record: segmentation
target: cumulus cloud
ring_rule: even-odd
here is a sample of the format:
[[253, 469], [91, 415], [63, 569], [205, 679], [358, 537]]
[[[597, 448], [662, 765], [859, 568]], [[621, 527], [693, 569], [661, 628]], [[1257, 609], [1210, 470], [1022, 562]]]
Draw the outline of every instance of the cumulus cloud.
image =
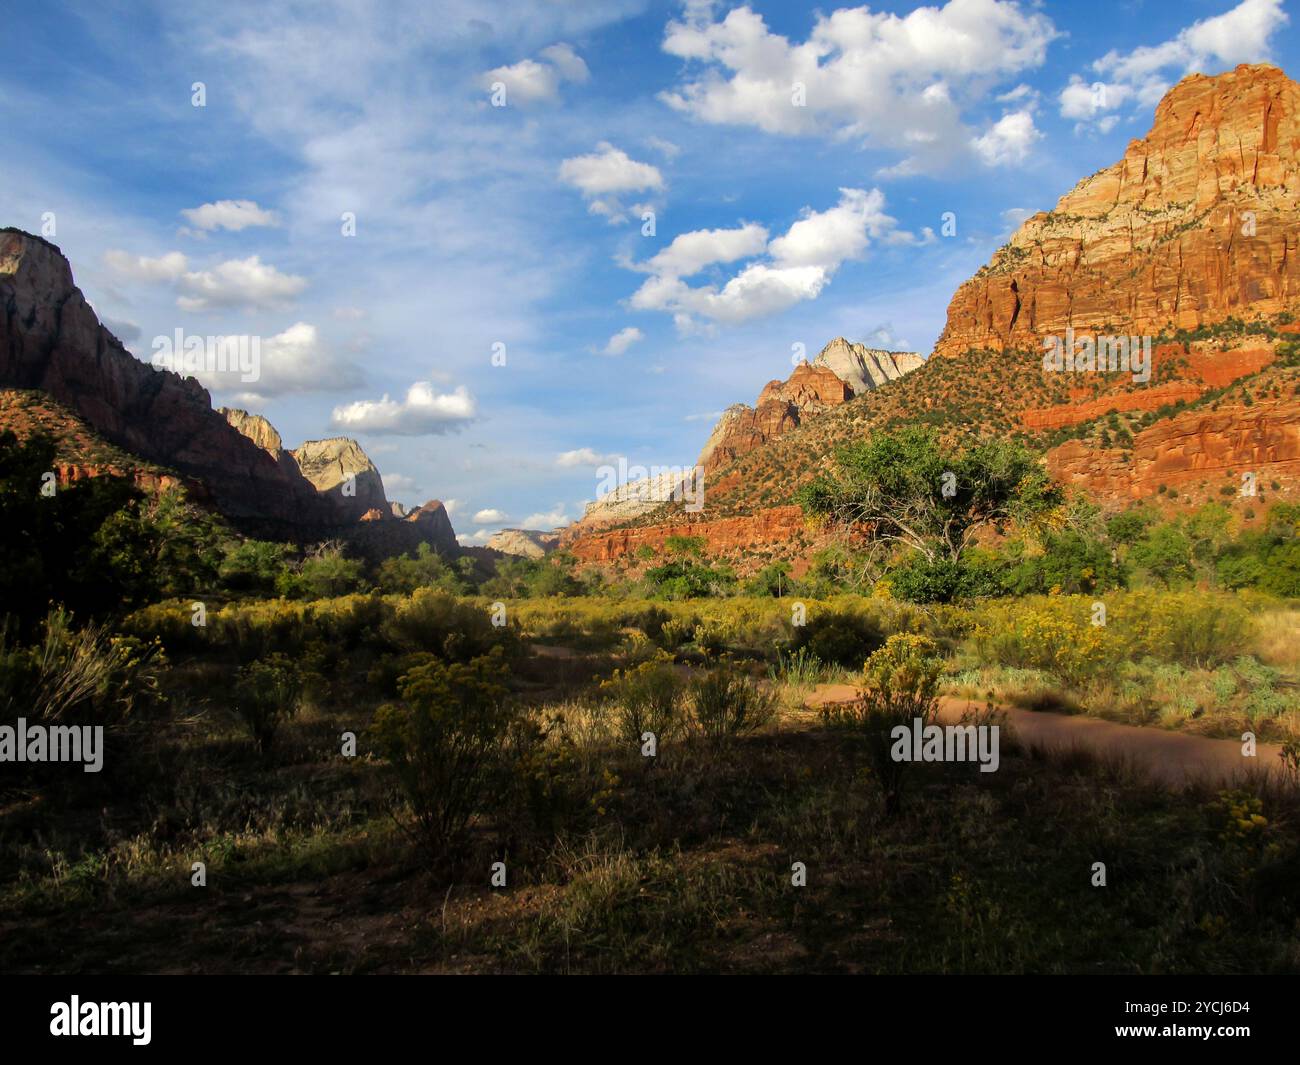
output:
[[282, 273], [271, 265], [262, 263], [259, 256], [254, 255], [242, 260], [228, 260], [209, 270], [183, 273], [179, 279], [179, 286], [184, 294], [178, 297], [177, 306], [186, 311], [195, 311], [234, 307], [262, 308], [279, 306], [301, 293], [308, 286], [305, 278]]
[[256, 202], [248, 200], [221, 200], [213, 203], [206, 203], [196, 208], [181, 210], [181, 214], [198, 231], [207, 232], [219, 229], [238, 231], [251, 227], [278, 225], [275, 213], [260, 208]]
[[1056, 31], [1050, 19], [1008, 0], [952, 0], [941, 7], [920, 7], [902, 17], [861, 6], [818, 16], [806, 41], [799, 43], [769, 31], [762, 17], [747, 7], [734, 8], [718, 23], [709, 7], [696, 7], [666, 28], [663, 50], [695, 66], [684, 82], [660, 96], [671, 107], [707, 123], [751, 126], [773, 134], [824, 134], [852, 138], [908, 153], [900, 173], [939, 169], [975, 147], [961, 119], [962, 103], [976, 100], [999, 80], [1041, 65]]
[[524, 519], [523, 528], [545, 531], [549, 531], [561, 526], [569, 524], [573, 519], [566, 513], [566, 509], [563, 503], [557, 503], [551, 511], [531, 514]]
[[330, 424], [338, 429], [356, 433], [409, 436], [445, 433], [461, 427], [476, 416], [476, 401], [463, 385], [448, 393], [438, 393], [429, 382], [417, 382], [410, 386], [404, 399], [394, 401], [385, 393], [380, 400], [361, 400], [334, 409]]
[[1062, 117], [1077, 120], [1076, 130], [1097, 129], [1105, 133], [1119, 120], [1116, 112], [1127, 104], [1146, 109], [1156, 104], [1177, 78], [1192, 72], [1213, 74], [1241, 63], [1265, 61], [1271, 57], [1272, 36], [1289, 22], [1281, 0], [1246, 0], [1220, 15], [1198, 20], [1164, 42], [1123, 52], [1113, 50], [1091, 64], [1092, 77], [1074, 75], [1057, 99]]
[[[768, 242], [765, 228], [751, 224], [732, 230], [697, 231], [679, 236], [670, 246], [647, 262], [630, 266], [652, 274], [629, 300], [634, 309], [670, 312], [682, 333], [695, 330], [699, 319], [733, 324], [780, 312], [798, 303], [816, 298], [844, 261], [860, 257], [873, 241], [913, 240], [911, 235], [896, 230], [896, 221], [885, 212], [882, 191], [841, 188], [839, 204], [821, 213], [806, 207], [801, 217], [783, 234]], [[709, 265], [752, 258], [766, 251], [767, 260], [750, 262], [720, 288], [713, 284], [691, 286], [684, 280]]]
[[150, 282], [175, 281], [187, 270], [187, 257], [179, 252], [171, 252], [156, 258], [132, 255], [124, 251], [113, 249], [104, 254], [105, 265], [118, 280]]
[[414, 492], [417, 486], [416, 481], [407, 475], [393, 472], [394, 473], [382, 473], [381, 478], [386, 495], [392, 496], [399, 495], [409, 495]]
[[485, 525], [500, 524], [509, 520], [507, 513], [495, 508], [486, 508], [478, 511], [474, 514], [472, 519], [475, 524]]
[[124, 344], [129, 344], [139, 339], [142, 335], [142, 330], [137, 324], [124, 320], [117, 320], [106, 317], [102, 319], [104, 326]]
[[528, 105], [556, 101], [563, 83], [585, 83], [589, 78], [589, 71], [584, 61], [569, 44], [559, 43], [541, 50], [538, 59], [528, 58], [514, 64], [491, 69], [481, 76], [481, 84], [491, 92], [497, 84], [505, 85], [507, 105], [514, 104]]
[[563, 468], [588, 467], [596, 467], [617, 462], [618, 455], [611, 454], [602, 454], [589, 447], [584, 447], [577, 449], [563, 452], [558, 455], [555, 462], [556, 466]]
[[495, 534], [495, 530], [488, 528], [476, 530], [473, 534], [457, 534], [457, 541], [463, 546], [482, 546]]
[[638, 327], [628, 326], [611, 336], [601, 352], [603, 355], [618, 356], [624, 354], [633, 344], [643, 339], [645, 335]]
[[759, 254], [767, 247], [768, 229], [756, 224], [747, 224], [738, 228], [726, 229], [698, 230], [679, 235], [663, 250], [650, 259], [642, 269], [660, 276], [690, 277], [709, 265], [732, 262]]
[[986, 165], [997, 166], [1021, 163], [1026, 159], [1033, 144], [1043, 136], [1036, 128], [1032, 114], [1027, 110], [1019, 110], [1005, 115], [985, 133], [974, 140], [973, 146], [977, 154]]
[[273, 396], [337, 390], [359, 386], [363, 378], [358, 366], [337, 357], [325, 344], [313, 324], [298, 322], [270, 338], [235, 334], [204, 339], [203, 357], [177, 350], [173, 335], [153, 338], [149, 360], [152, 365], [194, 377], [211, 391], [234, 395], [242, 402], [255, 404]]
[[594, 153], [563, 159], [557, 175], [561, 181], [579, 190], [587, 202], [589, 213], [605, 216], [612, 224], [626, 222], [627, 214], [620, 198], [622, 194], [634, 192], [661, 191], [664, 187], [664, 179], [656, 166], [634, 160], [623, 151], [606, 142], [601, 142]]
[[1008, 230], [1016, 230], [1033, 212], [1028, 209], [1016, 207], [1004, 210], [1001, 214], [1002, 220]]

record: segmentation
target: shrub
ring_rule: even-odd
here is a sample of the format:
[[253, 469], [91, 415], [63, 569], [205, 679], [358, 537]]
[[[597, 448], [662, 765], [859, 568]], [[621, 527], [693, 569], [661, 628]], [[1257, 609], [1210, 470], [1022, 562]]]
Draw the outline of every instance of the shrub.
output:
[[246, 540], [238, 543], [226, 554], [218, 569], [219, 577], [224, 586], [234, 592], [248, 592], [264, 595], [273, 595], [282, 576], [286, 571], [285, 563], [286, 547], [281, 544], [266, 541]]
[[727, 568], [722, 566], [716, 567], [687, 558], [678, 558], [658, 566], [647, 569], [644, 577], [655, 593], [669, 599], [700, 598], [726, 594], [734, 588], [736, 581], [734, 574]]
[[818, 611], [801, 626], [796, 627], [794, 646], [796, 650], [805, 649], [823, 662], [832, 663], [855, 669], [859, 668], [874, 651], [884, 643], [884, 635], [874, 619], [851, 611]]
[[737, 627], [730, 619], [720, 618], [705, 620], [696, 625], [693, 631], [692, 638], [697, 647], [708, 655], [720, 655], [737, 636]]
[[900, 809], [907, 762], [893, 758], [894, 731], [901, 727], [911, 730], [914, 721], [920, 720], [922, 728], [934, 721], [937, 711], [937, 692], [941, 668], [936, 645], [927, 637], [899, 633], [891, 636], [867, 661], [864, 668], [864, 688], [859, 699], [851, 704], [827, 707], [822, 710], [823, 720], [830, 726], [848, 729], [861, 735], [865, 741], [874, 772], [881, 786], [887, 812], [893, 813]]
[[433, 589], [421, 589], [398, 607], [394, 616], [384, 627], [383, 636], [392, 646], [402, 651], [429, 651], [449, 660], [464, 661], [485, 654], [495, 645], [508, 644], [512, 650], [517, 642], [517, 632], [508, 626], [494, 627], [489, 609], [456, 599], [453, 595]]
[[281, 594], [289, 597], [313, 600], [343, 596], [363, 589], [364, 566], [359, 560], [346, 558], [338, 544], [321, 544], [312, 555], [304, 560], [294, 569], [285, 569], [279, 574], [277, 585]]
[[748, 678], [735, 673], [725, 667], [712, 670], [691, 682], [690, 699], [695, 725], [708, 740], [719, 743], [762, 727], [774, 718], [776, 710], [774, 698]]
[[668, 656], [660, 655], [629, 670], [616, 670], [612, 678], [601, 685], [612, 701], [620, 734], [631, 744], [639, 747], [645, 733], [650, 732], [660, 741], [673, 732], [678, 724], [682, 685]]
[[453, 859], [462, 844], [472, 817], [487, 805], [509, 731], [521, 712], [507, 699], [506, 664], [501, 649], [495, 649], [466, 663], [427, 662], [412, 669], [399, 683], [400, 702], [379, 707], [371, 731], [380, 749], [391, 762], [410, 804], [421, 840], [437, 863]]
[[380, 565], [376, 580], [381, 590], [388, 593], [408, 594], [424, 587], [436, 587], [447, 592], [460, 593], [468, 591], [469, 586], [428, 543], [421, 542], [414, 556], [408, 554], [384, 560]]
[[283, 721], [294, 716], [298, 709], [303, 687], [303, 678], [296, 664], [282, 653], [273, 653], [238, 670], [235, 686], [235, 708], [248, 728], [255, 745], [261, 754], [269, 751]]
[[1112, 611], [1112, 621], [1122, 634], [1125, 645], [1132, 651], [1189, 665], [1212, 666], [1237, 657], [1249, 641], [1254, 626], [1245, 607], [1234, 598], [1194, 592], [1161, 595], [1136, 595], [1123, 601], [1117, 611]]
[[58, 608], [47, 615], [39, 641], [28, 647], [14, 641], [9, 623], [0, 626], [0, 710], [6, 720], [20, 716], [41, 723], [116, 724], [129, 715], [137, 693], [123, 681], [128, 649], [140, 646], [138, 642], [110, 638], [102, 627], [91, 626], [78, 630], [73, 628], [71, 615]]
[[673, 618], [662, 624], [657, 642], [666, 649], [673, 650], [690, 641], [693, 637], [698, 623], [688, 619], [681, 619]]
[[983, 658], [1005, 666], [1044, 670], [1070, 685], [1081, 685], [1101, 671], [1112, 659], [1113, 648], [1107, 627], [1093, 625], [1084, 613], [1088, 605], [1082, 601], [1045, 598], [989, 607], [982, 611], [973, 633], [976, 646]]
[[805, 647], [793, 651], [777, 650], [775, 663], [769, 669], [769, 677], [774, 681], [805, 687], [810, 687], [827, 679], [828, 670], [823, 662]]

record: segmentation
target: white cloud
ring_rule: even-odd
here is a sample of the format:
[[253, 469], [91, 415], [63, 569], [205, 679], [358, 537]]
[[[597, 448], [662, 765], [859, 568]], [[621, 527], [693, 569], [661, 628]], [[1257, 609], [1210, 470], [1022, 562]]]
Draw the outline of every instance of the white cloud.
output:
[[578, 449], [567, 451], [558, 455], [555, 462], [556, 466], [563, 468], [588, 467], [596, 467], [616, 462], [619, 456], [614, 454], [602, 454], [589, 447], [584, 447]]
[[382, 473], [381, 477], [386, 495], [392, 496], [402, 494], [409, 495], [415, 491], [417, 485], [415, 479], [400, 473]]
[[106, 317], [102, 319], [102, 324], [121, 341], [126, 345], [138, 340], [142, 335], [142, 330], [136, 323], [125, 320], [118, 320]]
[[1021, 163], [1026, 159], [1033, 144], [1043, 136], [1036, 128], [1032, 114], [1027, 110], [1019, 110], [1005, 115], [984, 134], [974, 140], [973, 145], [977, 154], [987, 166], [1002, 166]]
[[[737, 230], [698, 231], [679, 236], [671, 245], [646, 263], [631, 268], [654, 272], [628, 301], [634, 309], [672, 312], [679, 330], [688, 334], [698, 329], [698, 318], [733, 324], [780, 312], [798, 303], [816, 298], [843, 262], [861, 256], [873, 240], [914, 240], [913, 236], [895, 230], [896, 221], [884, 212], [884, 197], [880, 190], [841, 189], [838, 205], [820, 213], [807, 208], [785, 234], [766, 243], [767, 230], [752, 224]], [[720, 288], [711, 284], [692, 287], [680, 278], [698, 272], [704, 265], [750, 258], [766, 249], [770, 261], [749, 263]]]
[[667, 158], [671, 159], [675, 158], [681, 151], [680, 147], [676, 144], [666, 139], [653, 135], [645, 139], [646, 145], [659, 152]]
[[[1000, 79], [1043, 64], [1048, 43], [1058, 35], [1050, 19], [1007, 0], [953, 0], [941, 7], [920, 7], [902, 17], [861, 6], [818, 16], [807, 40], [799, 44], [769, 31], [762, 17], [747, 7], [734, 8], [721, 22], [714, 22], [711, 10], [704, 8], [668, 24], [662, 46], [667, 53], [705, 68], [661, 96], [669, 106], [709, 123], [751, 126], [777, 134], [824, 134], [853, 138], [909, 153], [899, 173], [938, 169], [970, 151], [972, 139], [961, 121], [961, 104], [978, 98]], [[803, 106], [795, 106], [795, 85], [803, 86]]]
[[1001, 217], [1004, 223], [1009, 230], [1016, 230], [1033, 212], [1025, 208], [1010, 208], [1005, 210], [1001, 213]]
[[1060, 113], [1062, 117], [1082, 122], [1096, 120], [1106, 112], [1117, 109], [1134, 94], [1132, 88], [1116, 82], [1110, 83], [1100, 81], [1086, 82], [1077, 74], [1072, 76], [1070, 82], [1059, 94]]
[[224, 261], [211, 270], [184, 273], [178, 281], [183, 294], [177, 300], [177, 306], [186, 311], [197, 311], [223, 307], [275, 307], [297, 296], [307, 287], [306, 279], [298, 276], [283, 274], [273, 266], [261, 262], [259, 256], [253, 255], [246, 259]]
[[480, 81], [490, 92], [496, 82], [506, 87], [506, 104], [527, 104], [556, 101], [562, 83], [585, 83], [590, 75], [586, 64], [570, 45], [559, 43], [543, 49], [539, 54], [541, 61], [528, 58], [514, 64], [493, 69], [482, 75]]
[[639, 268], [658, 275], [672, 277], [690, 277], [709, 265], [720, 263], [728, 263], [760, 254], [766, 246], [769, 232], [759, 224], [748, 224], [734, 229], [699, 230], [678, 235], [668, 247], [658, 253]]
[[637, 327], [629, 326], [619, 331], [609, 338], [601, 353], [606, 355], [617, 356], [624, 354], [634, 343], [644, 339], [644, 333]]
[[818, 266], [832, 273], [843, 261], [861, 256], [871, 240], [880, 240], [895, 224], [895, 220], [884, 212], [885, 195], [878, 189], [865, 190], [840, 188], [841, 197], [838, 205], [820, 213], [805, 207], [802, 218], [793, 224], [785, 235], [774, 239], [768, 249], [774, 260], [781, 267]]
[[180, 212], [198, 230], [207, 232], [217, 229], [239, 231], [249, 227], [278, 225], [278, 220], [274, 213], [259, 207], [253, 200], [221, 200], [213, 203], [207, 203], [192, 209], [185, 209]]
[[626, 153], [607, 142], [601, 142], [594, 153], [563, 159], [558, 171], [559, 180], [580, 190], [587, 203], [589, 212], [605, 216], [613, 225], [627, 220], [627, 214], [619, 195], [630, 192], [660, 191], [665, 187], [661, 172], [653, 165], [632, 160]]
[[480, 529], [470, 534], [457, 534], [457, 540], [463, 546], [481, 546], [487, 542], [492, 536], [496, 534], [495, 530], [489, 528], [487, 529]]
[[524, 520], [522, 528], [546, 531], [552, 530], [560, 526], [569, 524], [573, 519], [567, 514], [563, 503], [557, 503], [550, 512], [536, 513], [530, 515]]
[[[212, 357], [195, 366], [194, 356], [176, 352], [172, 335], [154, 338], [148, 360], [151, 364], [195, 377], [205, 387], [215, 392], [238, 395], [240, 402], [257, 404], [272, 396], [337, 390], [359, 386], [363, 377], [358, 367], [335, 357], [323, 343], [315, 326], [299, 321], [278, 334], [267, 338], [230, 335], [212, 338]], [[245, 372], [249, 364], [255, 364], [255, 376], [249, 380]]]
[[184, 273], [187, 267], [187, 260], [185, 255], [179, 252], [171, 252], [156, 258], [131, 255], [123, 250], [108, 250], [104, 255], [105, 264], [114, 276], [121, 280], [140, 281], [144, 282], [175, 281]]
[[500, 524], [509, 520], [507, 513], [495, 508], [486, 508], [478, 511], [474, 514], [472, 520], [477, 524], [483, 525]]
[[1195, 72], [1214, 74], [1241, 63], [1265, 61], [1271, 57], [1271, 39], [1289, 20], [1280, 0], [1246, 0], [1222, 14], [1195, 22], [1164, 42], [1123, 52], [1114, 49], [1090, 65], [1094, 74], [1104, 78], [1073, 76], [1059, 98], [1061, 116], [1078, 120], [1080, 130], [1092, 125], [1104, 132], [1115, 125], [1117, 117], [1109, 113], [1129, 102], [1142, 109], [1154, 106], [1178, 77]]
[[448, 393], [439, 394], [429, 382], [416, 382], [409, 388], [404, 401], [394, 401], [386, 394], [379, 400], [362, 400], [334, 409], [330, 424], [337, 429], [358, 433], [405, 435], [441, 434], [460, 426], [476, 417], [476, 401], [463, 385]]

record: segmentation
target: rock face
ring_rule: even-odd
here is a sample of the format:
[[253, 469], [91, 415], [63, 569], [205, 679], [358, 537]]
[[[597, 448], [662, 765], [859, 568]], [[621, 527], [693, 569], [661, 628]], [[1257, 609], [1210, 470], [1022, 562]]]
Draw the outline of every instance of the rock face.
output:
[[357, 442], [348, 438], [338, 437], [315, 441], [307, 441], [291, 453], [301, 472], [319, 493], [330, 501], [340, 521], [356, 521], [370, 510], [378, 510], [389, 516], [393, 511], [386, 497], [379, 472]]
[[1047, 466], [1052, 475], [1066, 485], [1079, 487], [1106, 502], [1117, 503], [1159, 495], [1161, 485], [1171, 488], [1203, 484], [1211, 493], [1227, 485], [1240, 490], [1242, 473], [1254, 473], [1259, 493], [1270, 491], [1274, 482], [1288, 495], [1300, 490], [1300, 405], [1293, 399], [1258, 400], [1249, 407], [1237, 404], [1214, 410], [1193, 409], [1157, 422], [1135, 436], [1131, 452], [1092, 447], [1079, 440], [1071, 440], [1047, 453]]
[[1213, 78], [1194, 74], [1179, 82], [1158, 105], [1150, 134], [1131, 143], [1121, 161], [1082, 181], [1059, 201], [1054, 211], [1030, 216], [987, 266], [955, 293], [935, 354], [953, 357], [973, 348], [1041, 350], [1041, 338], [1066, 331], [1155, 335], [1172, 328], [1192, 329], [1228, 318], [1276, 314], [1300, 298], [1300, 234], [1294, 221], [1300, 200], [1300, 87], [1275, 66], [1245, 65]]
[[[213, 410], [208, 392], [193, 379], [154, 368], [136, 359], [99, 321], [73, 281], [70, 265], [54, 245], [16, 229], [0, 229], [0, 388], [40, 392], [63, 404], [105, 441], [135, 456], [183, 474], [189, 491], [233, 519], [250, 521], [259, 533], [302, 539], [342, 536], [375, 556], [415, 550], [422, 541], [452, 553], [458, 548], [446, 510], [436, 499], [408, 516], [386, 499], [379, 473], [356, 442], [345, 438], [309, 441], [293, 452], [285, 450], [279, 434], [264, 417], [235, 409]], [[68, 480], [118, 471], [120, 464], [94, 465], [70, 463], [60, 469]], [[135, 477], [151, 485], [176, 480], [149, 471]]]
[[1071, 390], [1070, 402], [1045, 408], [1029, 408], [1020, 413], [1021, 425], [1030, 430], [1052, 429], [1076, 425], [1102, 416], [1111, 411], [1153, 411], [1180, 402], [1189, 403], [1214, 389], [1255, 373], [1274, 361], [1274, 351], [1270, 348], [1235, 349], [1222, 352], [1191, 349], [1182, 344], [1157, 345], [1151, 361], [1158, 372], [1167, 363], [1175, 363], [1173, 379], [1160, 383], [1150, 383], [1139, 386], [1127, 385], [1121, 380], [1110, 389], [1095, 397], [1085, 388]]
[[858, 395], [898, 378], [922, 365], [925, 359], [918, 353], [889, 351], [869, 348], [837, 336], [822, 350], [813, 362], [814, 366], [829, 369], [850, 387], [853, 395]]
[[631, 520], [655, 509], [677, 494], [694, 491], [688, 483], [694, 476], [694, 469], [670, 468], [657, 471], [652, 467], [648, 476], [630, 480], [586, 505], [582, 518], [567, 528], [576, 531], [588, 531]]
[[565, 543], [566, 548], [581, 562], [608, 562], [632, 555], [643, 545], [658, 549], [672, 536], [703, 537], [709, 553], [723, 553], [734, 550], [747, 549], [756, 545], [788, 542], [803, 530], [805, 522], [802, 509], [796, 505], [763, 510], [752, 515], [712, 520], [684, 521], [651, 526], [623, 528], [590, 534]]
[[762, 389], [755, 407], [737, 403], [726, 410], [714, 428], [697, 461], [708, 473], [803, 423], [809, 417], [814, 416], [918, 368], [925, 360], [918, 354], [870, 349], [840, 337], [831, 341], [811, 363], [800, 363], [785, 381], [773, 380]]
[[261, 519], [293, 525], [330, 520], [330, 508], [303, 477], [290, 475], [269, 453], [230, 425], [211, 405], [209, 394], [195, 381], [137, 361], [99, 321], [73, 281], [70, 265], [54, 245], [16, 229], [0, 229], [0, 387], [42, 390], [75, 412], [110, 443], [204, 482], [220, 510], [233, 517]]
[[504, 529], [493, 535], [486, 543], [487, 548], [504, 554], [533, 559], [541, 558], [554, 550], [560, 539], [560, 533], [520, 529]]
[[376, 509], [347, 530], [347, 539], [364, 555], [372, 560], [387, 558], [402, 554], [414, 554], [424, 542], [441, 554], [457, 554], [458, 545], [452, 525], [443, 503], [437, 500], [432, 500], [400, 519], [393, 517], [391, 511]]

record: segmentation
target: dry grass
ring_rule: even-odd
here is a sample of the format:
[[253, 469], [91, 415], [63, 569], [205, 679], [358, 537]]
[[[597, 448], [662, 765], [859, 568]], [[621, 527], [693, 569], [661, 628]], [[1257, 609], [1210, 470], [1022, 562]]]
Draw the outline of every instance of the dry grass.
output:
[[1252, 649], [1255, 656], [1267, 665], [1285, 669], [1300, 669], [1300, 607], [1287, 606], [1262, 612], [1259, 617]]

